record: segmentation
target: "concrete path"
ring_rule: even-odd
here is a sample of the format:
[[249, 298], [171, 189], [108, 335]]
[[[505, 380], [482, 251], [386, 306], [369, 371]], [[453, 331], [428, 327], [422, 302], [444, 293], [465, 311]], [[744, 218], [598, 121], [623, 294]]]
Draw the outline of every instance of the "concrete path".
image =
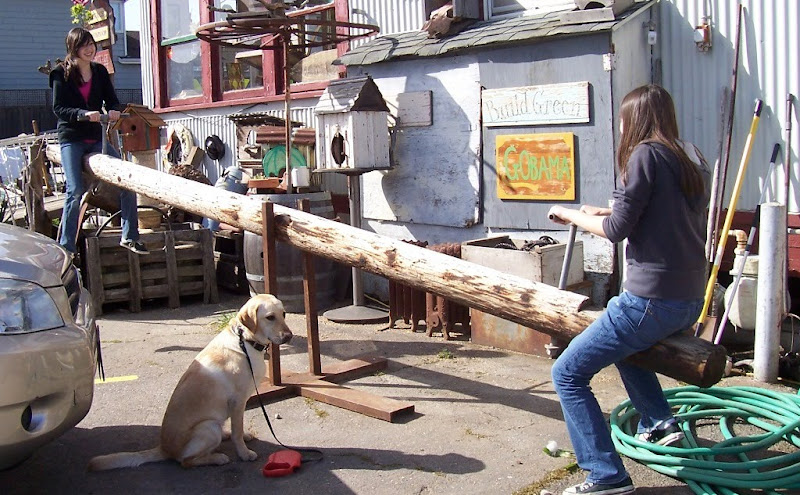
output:
[[[171, 311], [160, 302], [149, 303], [141, 313], [132, 314], [121, 308], [108, 310], [100, 321], [107, 383], [97, 384], [92, 410], [78, 426], [16, 468], [0, 473], [2, 493], [161, 494], [263, 493], [340, 495], [349, 494], [537, 494], [545, 487], [554, 493], [583, 480], [583, 473], [565, 474], [562, 470], [572, 459], [550, 457], [541, 452], [548, 440], [569, 447], [559, 405], [550, 381], [550, 360], [477, 346], [457, 334], [458, 340], [444, 341], [440, 335], [429, 337], [404, 327], [386, 330], [384, 325], [343, 325], [319, 318], [323, 365], [367, 354], [388, 358], [388, 370], [345, 383], [353, 388], [413, 403], [416, 412], [392, 424], [298, 396], [266, 404], [277, 437], [286, 445], [317, 448], [324, 453], [323, 461], [304, 465], [296, 474], [282, 478], [265, 478], [260, 472], [269, 454], [279, 449], [258, 407], [245, 412], [245, 425], [257, 438], [249, 444], [260, 455], [256, 461], [185, 470], [172, 461], [101, 473], [86, 473], [86, 464], [92, 456], [119, 451], [145, 449], [156, 445], [161, 418], [175, 384], [190, 362], [221, 327], [223, 321], [246, 300], [244, 296], [221, 293], [221, 303], [209, 305], [191, 300]], [[683, 484], [626, 459], [639, 495], [684, 495], [692, 492]], [[290, 314], [289, 321], [296, 337], [282, 348], [282, 368], [302, 372], [308, 370], [304, 317]], [[607, 369], [592, 382], [604, 412], [608, 412], [626, 397], [615, 370]], [[232, 446], [225, 441], [222, 449], [234, 457]], [[664, 378], [665, 387], [677, 386], [674, 381]]]

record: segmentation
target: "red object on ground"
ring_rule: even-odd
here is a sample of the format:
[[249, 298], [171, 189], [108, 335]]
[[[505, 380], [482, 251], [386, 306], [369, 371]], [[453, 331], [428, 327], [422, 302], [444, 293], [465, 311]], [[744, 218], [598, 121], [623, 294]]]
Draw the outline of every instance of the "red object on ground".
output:
[[281, 477], [291, 474], [302, 465], [302, 456], [298, 451], [286, 449], [278, 451], [271, 454], [262, 470], [263, 475], [267, 477]]

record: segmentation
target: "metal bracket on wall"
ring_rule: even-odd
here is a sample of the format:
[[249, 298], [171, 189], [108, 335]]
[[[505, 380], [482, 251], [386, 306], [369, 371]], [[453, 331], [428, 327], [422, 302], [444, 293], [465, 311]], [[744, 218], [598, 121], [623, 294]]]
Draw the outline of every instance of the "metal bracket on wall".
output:
[[603, 54], [603, 67], [604, 71], [608, 72], [612, 71], [615, 65], [615, 55], [612, 53]]

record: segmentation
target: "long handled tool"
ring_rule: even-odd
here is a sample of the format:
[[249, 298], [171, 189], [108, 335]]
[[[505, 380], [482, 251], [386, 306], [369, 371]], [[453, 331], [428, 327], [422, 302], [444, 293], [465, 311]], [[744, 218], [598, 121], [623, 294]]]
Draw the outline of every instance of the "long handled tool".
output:
[[706, 320], [707, 314], [712, 298], [728, 235], [733, 219], [744, 176], [747, 168], [752, 148], [753, 141], [759, 124], [761, 111], [763, 104], [762, 100], [757, 99], [754, 113], [749, 133], [746, 141], [744, 150], [724, 223], [719, 238], [715, 259], [711, 269], [711, 273], [707, 284], [704, 301], [704, 305], [695, 327], [695, 336], [699, 335], [702, 328]]
[[[714, 164], [712, 175], [709, 207], [708, 209], [705, 253], [707, 261], [712, 262], [717, 239], [716, 237], [718, 218], [718, 208], [720, 197], [719, 186], [722, 164], [725, 159], [725, 144], [727, 132], [727, 126], [723, 126], [720, 131], [718, 147], [718, 157]], [[724, 87], [722, 92], [721, 103], [721, 107], [723, 110], [723, 121], [728, 122], [727, 114], [731, 111], [729, 103], [730, 97], [730, 88]]]
[[[710, 234], [716, 229], [719, 218], [721, 205], [723, 200], [729, 162], [736, 100], [741, 39], [741, 32], [743, 13], [743, 6], [739, 2], [737, 12], [737, 21], [735, 37], [734, 57], [731, 81], [729, 104], [727, 111], [727, 119], [724, 131], [724, 142], [719, 161], [719, 165], [715, 170], [712, 186], [712, 201], [709, 213], [709, 222]], [[707, 254], [713, 253], [716, 246], [722, 236], [715, 238], [712, 233], [709, 238]]]
[[[784, 146], [785, 147], [784, 164], [784, 193], [783, 197], [786, 214], [786, 226], [788, 229], [789, 221], [789, 193], [791, 177], [791, 148], [792, 114], [792, 109], [794, 101], [794, 95], [788, 92], [786, 100], [786, 122]], [[783, 293], [787, 294], [789, 279], [789, 263], [788, 259], [789, 247], [788, 242], [789, 236], [787, 236], [786, 252], [787, 254], [786, 266], [784, 270], [784, 289]], [[789, 307], [789, 301], [786, 299], [784, 307]]]
[[[568, 240], [566, 246], [558, 287], [561, 290], [566, 290], [569, 272], [577, 231], [577, 225], [571, 223], [569, 229]], [[567, 343], [562, 339], [555, 337], [551, 337], [551, 343], [544, 345], [548, 356], [554, 359], [558, 357], [565, 347]]]
[[718, 331], [714, 339], [714, 344], [719, 344], [722, 338], [727, 321], [742, 277], [747, 259], [751, 251], [760, 216], [760, 205], [765, 201], [766, 191], [768, 187], [768, 180], [774, 170], [776, 161], [780, 150], [780, 146], [777, 142], [774, 146], [772, 155], [769, 166], [761, 192], [749, 233], [746, 246], [744, 252], [741, 256], [741, 261], [734, 279], [729, 300], [726, 304], [725, 310], [718, 326]]

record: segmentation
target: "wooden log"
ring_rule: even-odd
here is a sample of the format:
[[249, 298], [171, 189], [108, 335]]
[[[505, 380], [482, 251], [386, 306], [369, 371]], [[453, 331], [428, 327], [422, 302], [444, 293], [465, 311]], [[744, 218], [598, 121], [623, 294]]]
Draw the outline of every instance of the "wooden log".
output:
[[[587, 297], [492, 269], [297, 210], [274, 204], [276, 237], [280, 240], [307, 252], [324, 257], [443, 296], [456, 302], [517, 323], [552, 336], [569, 340], [579, 333], [596, 318], [596, 313], [584, 311], [588, 303]], [[160, 172], [100, 154], [88, 156], [83, 164], [99, 179], [194, 213], [236, 226], [257, 234], [262, 235], [261, 199], [241, 195]], [[725, 349], [690, 335], [681, 334], [666, 339], [649, 349], [629, 358], [634, 363], [690, 384], [706, 387], [718, 382], [722, 377], [727, 357]], [[50, 146], [47, 153], [51, 160], [60, 162], [59, 148]]]

